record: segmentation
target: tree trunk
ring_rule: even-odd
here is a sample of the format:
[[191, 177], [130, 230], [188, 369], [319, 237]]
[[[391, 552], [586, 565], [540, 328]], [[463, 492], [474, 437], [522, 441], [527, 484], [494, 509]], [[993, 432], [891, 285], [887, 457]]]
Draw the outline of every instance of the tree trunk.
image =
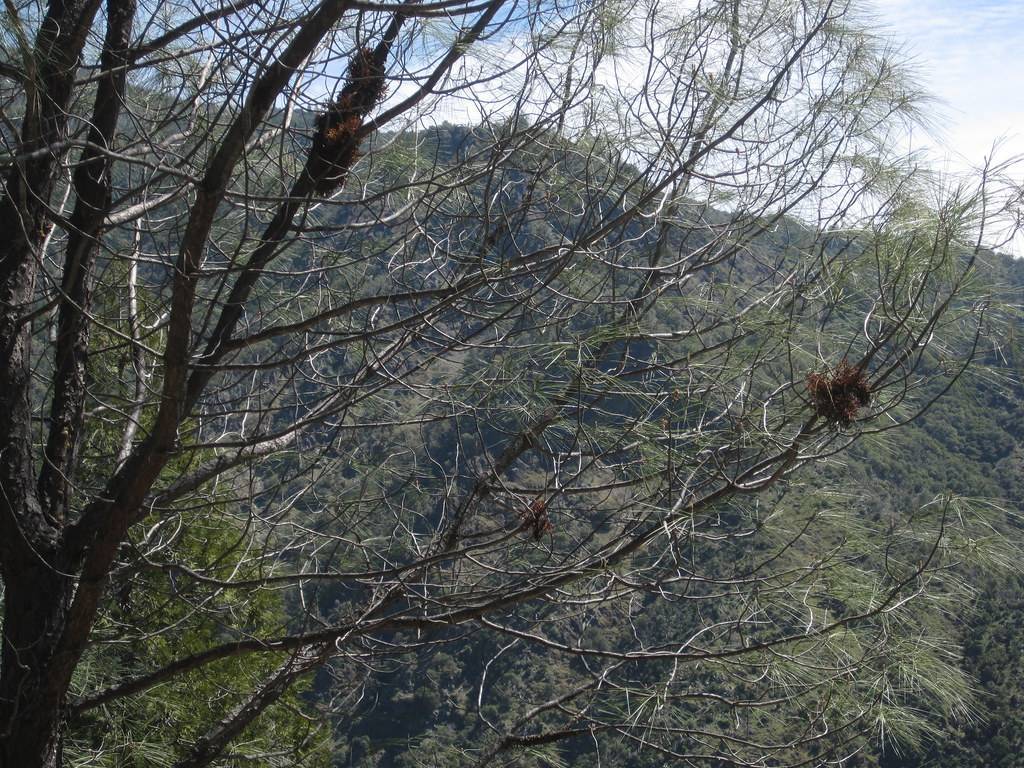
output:
[[18, 321], [17, 309], [26, 305], [32, 293], [33, 261], [26, 261], [1, 287], [0, 297], [7, 310], [0, 317], [0, 368], [3, 372], [3, 388], [0, 392], [0, 435], [7, 436], [0, 449], [0, 562], [4, 583], [4, 613], [0, 654], [0, 768], [28, 768], [57, 765], [60, 718], [64, 693], [53, 689], [51, 660], [62, 629], [72, 583], [57, 562], [59, 528], [55, 520], [45, 515], [36, 496], [30, 444], [29, 367], [31, 343], [27, 325]]
[[8, 574], [5, 585], [4, 640], [0, 674], [0, 768], [58, 768], [66, 686], [62, 684], [63, 675], [55, 666], [53, 656], [65, 619], [72, 581], [47, 563], [38, 560], [31, 564], [25, 562], [17, 572]]

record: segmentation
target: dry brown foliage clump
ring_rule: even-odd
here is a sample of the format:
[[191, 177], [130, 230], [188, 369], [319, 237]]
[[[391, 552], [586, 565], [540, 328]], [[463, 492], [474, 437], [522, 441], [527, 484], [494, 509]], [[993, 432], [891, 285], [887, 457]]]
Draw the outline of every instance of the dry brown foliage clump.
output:
[[871, 397], [871, 387], [865, 372], [862, 367], [851, 365], [845, 357], [833, 371], [824, 373], [812, 372], [807, 377], [806, 383], [811, 402], [817, 414], [828, 423], [838, 425], [844, 428], [849, 427], [855, 419], [860, 408], [869, 405]]
[[534, 541], [539, 541], [545, 533], [553, 531], [554, 527], [548, 515], [546, 502], [541, 498], [536, 498], [527, 509], [521, 510], [520, 515], [522, 521], [521, 530], [529, 532]]
[[375, 50], [366, 46], [357, 50], [350, 59], [346, 83], [340, 95], [319, 118], [313, 147], [307, 169], [314, 182], [315, 191], [320, 194], [328, 194], [339, 188], [348, 172], [359, 157], [359, 148], [362, 138], [359, 133], [368, 112], [385, 97], [387, 89], [383, 60], [387, 52], [386, 46]]

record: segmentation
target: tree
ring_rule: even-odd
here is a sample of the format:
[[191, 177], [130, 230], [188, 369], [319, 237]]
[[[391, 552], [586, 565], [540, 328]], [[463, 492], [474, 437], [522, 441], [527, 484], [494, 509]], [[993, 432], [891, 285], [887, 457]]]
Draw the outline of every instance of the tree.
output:
[[[860, 535], [818, 501], [794, 504], [786, 494], [798, 469], [838, 453], [865, 431], [889, 429], [919, 412], [922, 380], [959, 374], [980, 332], [984, 309], [964, 294], [989, 212], [993, 174], [937, 201], [927, 178], [894, 148], [919, 102], [897, 60], [844, 2], [575, 3], [454, 0], [388, 3], [235, 0], [209, 11], [131, 0], [7, 4], [2, 72], [5, 168], [0, 259], [0, 560], [4, 588], [0, 715], [0, 766], [59, 765], [65, 737], [86, 714], [234, 659], [257, 658], [265, 677], [227, 696], [221, 714], [177, 754], [177, 766], [209, 765], [312, 670], [328, 670], [355, 692], [381, 662], [477, 632], [573, 662], [547, 700], [527, 704], [466, 754], [482, 764], [567, 739], [615, 734], [672, 754], [750, 762], [855, 744], [855, 734], [895, 718], [904, 693], [942, 703], [954, 678], [930, 674], [928, 649], [902, 636], [924, 610], [911, 600], [959, 557], [953, 500]], [[82, 665], [112, 642], [174, 635], [169, 625], [99, 632], [131, 585], [162, 578], [164, 599], [221, 628], [171, 660], [148, 657], [99, 680], [81, 678]], [[223, 606], [257, 604], [269, 590], [284, 596], [290, 616], [275, 632]], [[237, 541], [204, 554], [180, 539], [202, 521]], [[629, 650], [596, 642], [625, 622]], [[439, 113], [474, 126], [438, 125]]]

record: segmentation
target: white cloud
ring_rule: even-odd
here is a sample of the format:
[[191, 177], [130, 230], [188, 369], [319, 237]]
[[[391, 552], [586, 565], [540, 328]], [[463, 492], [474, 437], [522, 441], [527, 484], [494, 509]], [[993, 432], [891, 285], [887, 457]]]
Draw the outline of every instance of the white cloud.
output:
[[892, 37], [912, 57], [924, 85], [939, 99], [937, 120], [939, 134], [936, 139], [946, 145], [943, 149], [961, 163], [980, 164], [996, 140], [1007, 139], [1002, 153], [1024, 153], [1024, 4], [1016, 0], [874, 0], [878, 15]]
[[[1024, 4], [1018, 0], [872, 0], [883, 33], [887, 33], [911, 59], [922, 84], [936, 97], [933, 132], [928, 136], [914, 136], [915, 146], [927, 149], [947, 172], [956, 173], [980, 166], [995, 150], [995, 159], [1005, 161], [1024, 154]], [[1024, 256], [1024, 236], [1018, 236], [1010, 250]], [[1024, 183], [1024, 166], [1013, 174]]]

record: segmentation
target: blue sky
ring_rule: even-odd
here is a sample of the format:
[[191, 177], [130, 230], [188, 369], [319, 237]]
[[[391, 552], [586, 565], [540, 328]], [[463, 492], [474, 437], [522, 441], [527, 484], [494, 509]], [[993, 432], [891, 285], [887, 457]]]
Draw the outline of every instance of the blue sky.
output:
[[1004, 138], [1005, 142], [998, 156], [1003, 158], [1024, 153], [1024, 0], [868, 0], [875, 6], [878, 19], [894, 41], [899, 42], [915, 64], [920, 80], [939, 100], [935, 108], [940, 135], [931, 141], [939, 155], [948, 158], [951, 170], [980, 164], [996, 139]]

